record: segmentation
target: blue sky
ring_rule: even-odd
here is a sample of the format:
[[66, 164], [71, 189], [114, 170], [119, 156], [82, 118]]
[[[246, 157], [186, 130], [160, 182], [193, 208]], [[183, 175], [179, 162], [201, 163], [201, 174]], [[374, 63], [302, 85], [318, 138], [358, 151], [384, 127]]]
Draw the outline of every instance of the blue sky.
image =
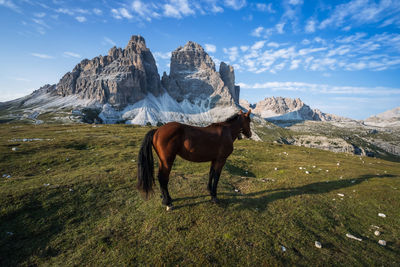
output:
[[106, 54], [112, 46], [125, 47], [131, 35], [139, 34], [145, 37], [147, 45], [155, 56], [160, 74], [164, 71], [169, 72], [170, 52], [190, 40], [201, 44], [215, 60], [218, 71], [219, 62], [224, 61], [234, 66], [237, 84], [241, 85], [241, 98], [254, 103], [268, 96], [298, 97], [312, 107], [327, 112], [358, 119], [362, 119], [398, 106], [400, 102], [400, 1], [383, 0], [311, 1], [294, 0], [274, 1], [219, 0], [164, 0], [158, 1], [124, 0], [118, 1], [0, 0], [0, 101], [10, 100], [27, 94], [47, 83], [57, 83], [61, 77], [83, 59]]

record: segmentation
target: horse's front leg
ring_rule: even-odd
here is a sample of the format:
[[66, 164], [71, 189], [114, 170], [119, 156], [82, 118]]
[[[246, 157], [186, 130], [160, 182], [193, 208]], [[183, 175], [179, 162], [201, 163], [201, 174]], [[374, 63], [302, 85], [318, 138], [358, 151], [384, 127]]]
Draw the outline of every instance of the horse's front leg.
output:
[[213, 182], [210, 194], [211, 194], [211, 201], [214, 203], [218, 203], [217, 194], [217, 187], [218, 183], [221, 173], [223, 167], [226, 161], [225, 157], [224, 159], [221, 159], [214, 162], [213, 163], [211, 168], [213, 169]]
[[211, 163], [209, 175], [209, 180], [208, 182], [207, 189], [210, 193], [211, 195], [212, 189], [212, 184], [215, 173], [214, 167], [213, 167], [215, 163], [215, 161], [212, 161]]

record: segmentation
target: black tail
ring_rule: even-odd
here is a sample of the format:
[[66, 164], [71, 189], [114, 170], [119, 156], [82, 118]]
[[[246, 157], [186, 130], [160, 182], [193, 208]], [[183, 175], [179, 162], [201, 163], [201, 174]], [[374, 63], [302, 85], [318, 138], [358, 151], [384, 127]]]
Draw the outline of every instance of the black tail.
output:
[[137, 170], [138, 176], [137, 189], [144, 194], [146, 199], [148, 199], [149, 195], [152, 191], [152, 187], [154, 184], [154, 161], [152, 151], [152, 142], [155, 131], [156, 133], [156, 128], [147, 133], [142, 143], [138, 156], [138, 172]]

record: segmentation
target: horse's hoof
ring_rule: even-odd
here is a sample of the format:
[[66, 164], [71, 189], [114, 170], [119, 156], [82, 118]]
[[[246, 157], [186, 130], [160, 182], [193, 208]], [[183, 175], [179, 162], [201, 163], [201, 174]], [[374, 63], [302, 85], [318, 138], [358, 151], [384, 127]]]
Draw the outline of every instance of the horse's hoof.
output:
[[216, 197], [212, 197], [211, 202], [215, 204], [218, 204], [219, 202], [219, 201]]
[[167, 211], [173, 210], [173, 205], [167, 205], [166, 208]]

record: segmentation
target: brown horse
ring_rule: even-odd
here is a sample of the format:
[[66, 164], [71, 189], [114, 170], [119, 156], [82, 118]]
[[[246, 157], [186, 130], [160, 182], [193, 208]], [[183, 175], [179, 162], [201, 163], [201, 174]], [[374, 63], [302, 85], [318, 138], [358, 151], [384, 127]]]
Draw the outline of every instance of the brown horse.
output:
[[159, 167], [158, 178], [160, 185], [162, 196], [162, 204], [167, 205], [167, 210], [172, 209], [172, 200], [168, 191], [168, 184], [170, 172], [174, 161], [177, 155], [189, 161], [196, 162], [204, 162], [211, 161], [211, 166], [209, 174], [209, 179], [207, 188], [210, 193], [212, 202], [217, 203], [217, 187], [221, 171], [228, 157], [233, 152], [233, 142], [243, 133], [247, 138], [251, 137], [250, 122], [250, 117], [251, 109], [246, 114], [241, 111], [223, 122], [218, 123], [214, 123], [206, 127], [199, 127], [191, 126], [175, 122], [168, 123], [156, 129], [151, 130], [146, 134], [139, 152], [138, 159], [138, 181], [137, 186], [138, 190], [144, 193], [147, 198], [154, 184], [154, 162], [152, 152], [153, 146], [159, 158]]

